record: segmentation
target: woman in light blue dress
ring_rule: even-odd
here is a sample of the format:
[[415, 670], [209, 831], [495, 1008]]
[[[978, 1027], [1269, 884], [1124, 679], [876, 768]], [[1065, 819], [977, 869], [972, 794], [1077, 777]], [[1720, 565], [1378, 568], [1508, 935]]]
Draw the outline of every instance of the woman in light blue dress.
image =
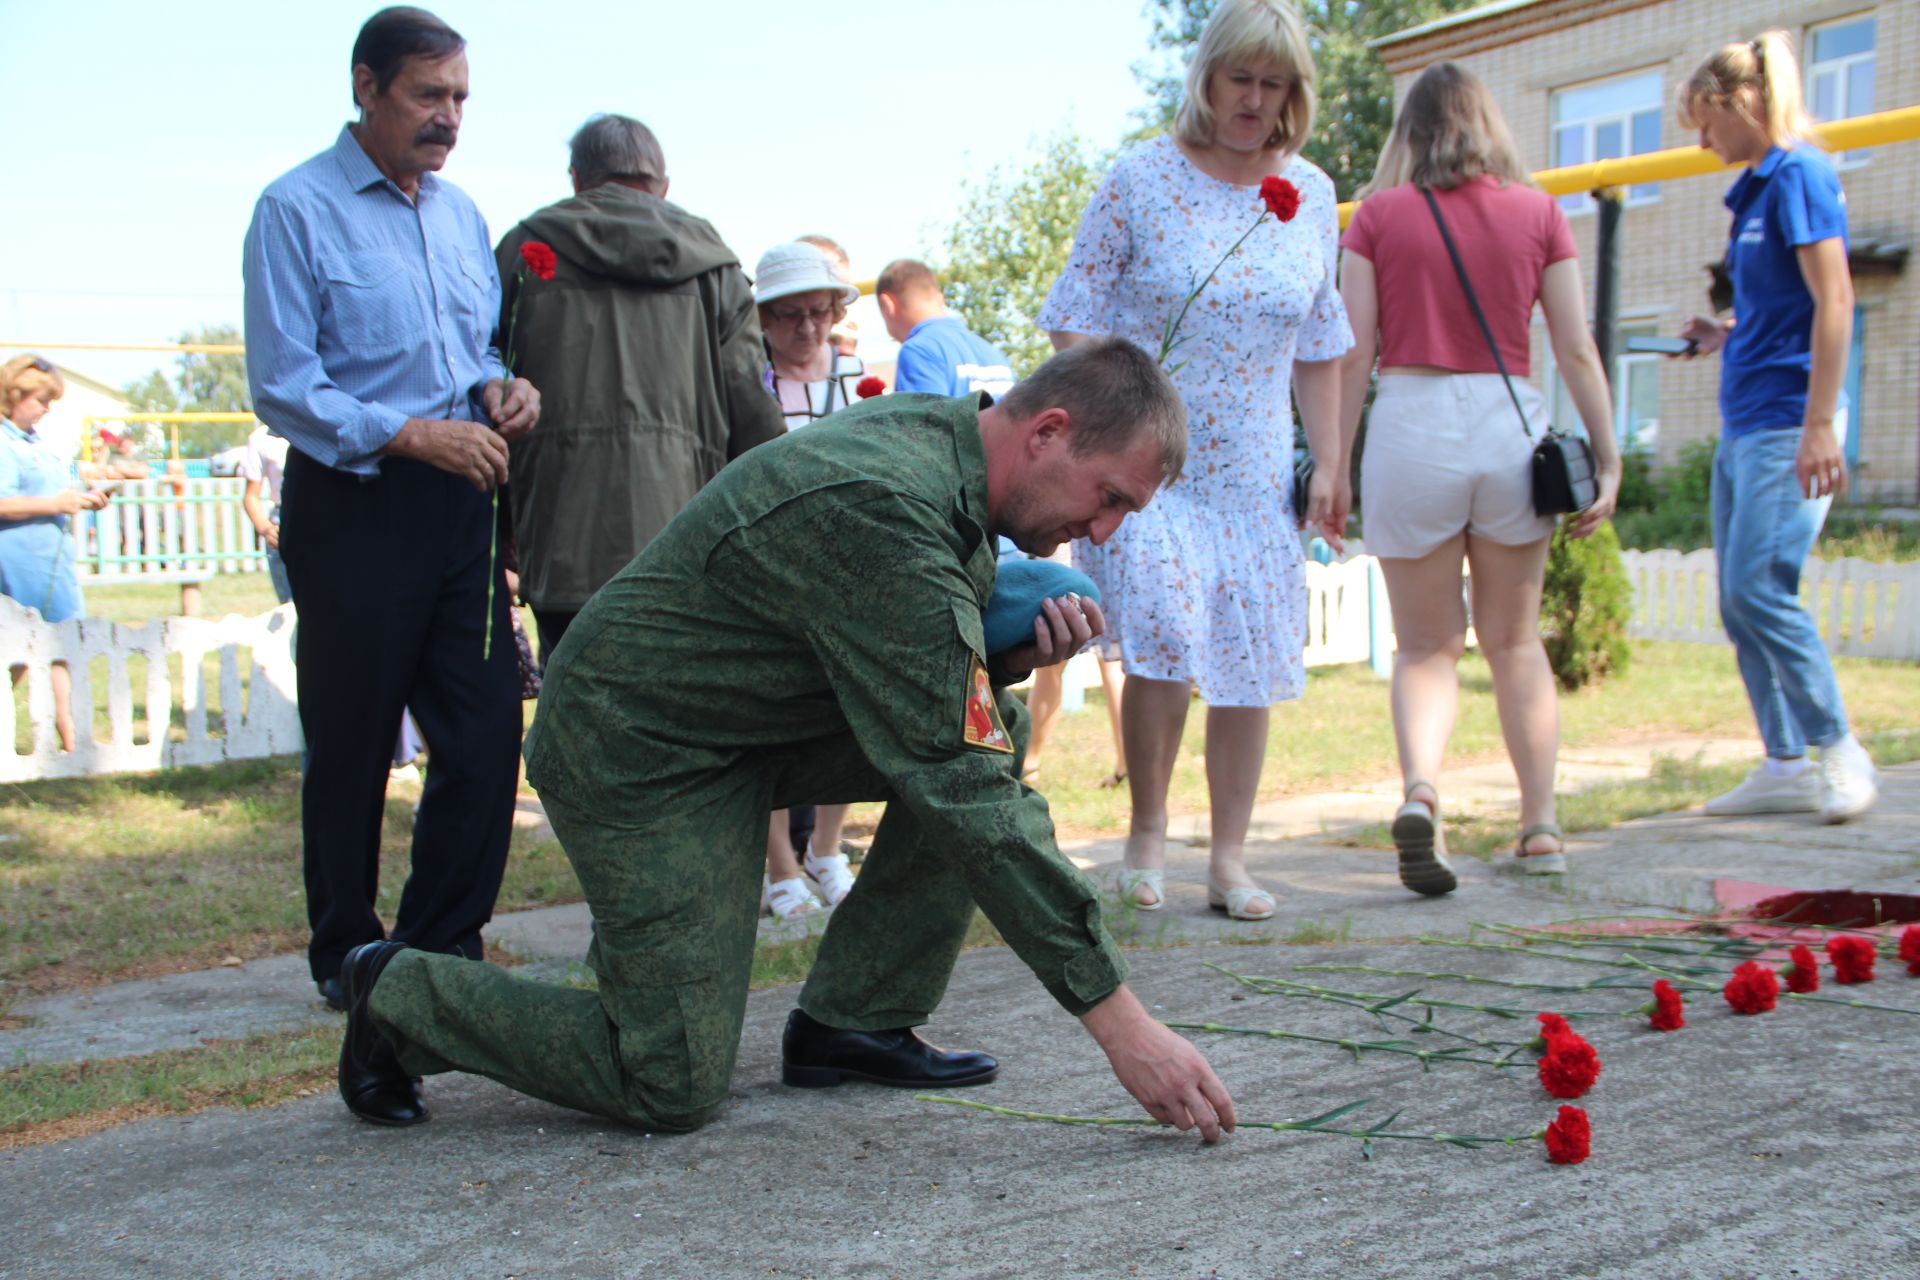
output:
[[[69, 465], [34, 432], [53, 400], [64, 394], [64, 381], [50, 362], [27, 354], [0, 365], [0, 409], [6, 416], [0, 427], [0, 593], [38, 611], [47, 622], [60, 622], [81, 615], [83, 605], [67, 527], [70, 516], [82, 510], [99, 510], [107, 504], [107, 494], [71, 487]], [[59, 736], [63, 751], [74, 750], [70, 671], [64, 662], [54, 662], [50, 670]], [[11, 679], [16, 685], [26, 674], [25, 664], [11, 666]]]

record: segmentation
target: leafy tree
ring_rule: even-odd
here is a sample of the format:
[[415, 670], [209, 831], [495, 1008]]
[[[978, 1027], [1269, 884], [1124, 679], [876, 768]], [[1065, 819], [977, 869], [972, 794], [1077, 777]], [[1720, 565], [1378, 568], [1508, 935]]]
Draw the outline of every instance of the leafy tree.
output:
[[[158, 369], [124, 387], [131, 410], [152, 412], [198, 411], [221, 412], [252, 410], [244, 356], [182, 352], [171, 380]], [[181, 423], [178, 428], [182, 456], [203, 457], [243, 442], [251, 429], [247, 424]], [[232, 325], [213, 325], [179, 335], [174, 341], [184, 344], [240, 344], [240, 331]], [[158, 431], [141, 433], [146, 440], [166, 439], [170, 433], [164, 427]]]
[[[1371, 176], [1392, 125], [1393, 89], [1391, 77], [1367, 42], [1465, 8], [1479, 0], [1299, 0], [1318, 74], [1316, 123], [1302, 155], [1331, 175], [1340, 200], [1349, 200]], [[1156, 53], [1133, 69], [1153, 100], [1142, 112], [1149, 126], [1164, 127], [1172, 122], [1182, 97], [1187, 60], [1216, 4], [1216, 0], [1148, 0], [1147, 9], [1153, 20], [1151, 43]]]
[[944, 260], [940, 270], [948, 302], [973, 330], [1006, 351], [1017, 373], [1023, 376], [1052, 353], [1048, 339], [1034, 322], [1049, 289], [1065, 265], [1082, 214], [1112, 158], [1069, 131], [1050, 138], [1039, 157], [1024, 167], [995, 167], [979, 185], [971, 187], [941, 253]]

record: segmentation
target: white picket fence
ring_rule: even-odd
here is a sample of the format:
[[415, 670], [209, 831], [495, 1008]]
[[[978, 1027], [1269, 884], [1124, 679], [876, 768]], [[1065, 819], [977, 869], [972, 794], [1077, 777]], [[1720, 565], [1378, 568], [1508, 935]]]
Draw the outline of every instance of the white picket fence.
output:
[[[173, 618], [133, 626], [86, 618], [48, 625], [38, 613], [0, 595], [0, 654], [8, 667], [24, 665], [29, 746], [22, 752], [15, 694], [0, 700], [0, 781], [137, 771], [297, 752], [302, 747], [291, 646], [295, 615], [289, 604], [255, 617]], [[58, 742], [50, 669], [55, 660], [68, 664], [76, 723], [75, 750], [63, 753]], [[107, 725], [104, 736], [96, 735], [94, 708], [101, 704], [95, 684], [103, 683]], [[205, 669], [210, 657], [218, 669], [209, 685]]]
[[[301, 749], [291, 648], [294, 616], [290, 605], [256, 617], [173, 618], [132, 627], [89, 618], [47, 625], [36, 612], [0, 596], [0, 659], [26, 668], [25, 735], [21, 734], [15, 697], [7, 697], [0, 718], [0, 781], [152, 769], [289, 753]], [[1920, 564], [1883, 564], [1810, 561], [1805, 574], [1807, 599], [1833, 653], [1920, 661]], [[1309, 667], [1367, 661], [1383, 676], [1391, 667], [1392, 625], [1378, 563], [1357, 554], [1341, 562], [1306, 564]], [[1634, 592], [1633, 636], [1721, 644], [1712, 553], [1625, 553]], [[58, 749], [49, 668], [55, 660], [67, 663], [72, 674], [77, 742], [72, 754]], [[1100, 678], [1092, 655], [1081, 655], [1065, 672], [1067, 706], [1075, 707]], [[100, 706], [103, 683], [106, 733], [96, 737], [91, 709]], [[210, 660], [218, 671], [210, 681], [203, 672]]]
[[[1802, 575], [1802, 601], [1814, 618], [1831, 654], [1920, 661], [1920, 562], [1882, 563], [1850, 558], [1836, 561], [1808, 560]], [[1719, 616], [1716, 563], [1711, 548], [1685, 553], [1669, 550], [1622, 553], [1635, 595], [1631, 635], [1637, 638], [1728, 644]]]

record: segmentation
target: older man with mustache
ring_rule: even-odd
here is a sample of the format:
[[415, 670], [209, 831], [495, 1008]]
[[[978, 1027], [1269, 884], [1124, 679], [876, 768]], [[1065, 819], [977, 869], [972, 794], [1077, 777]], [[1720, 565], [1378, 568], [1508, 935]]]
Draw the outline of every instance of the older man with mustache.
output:
[[308, 748], [302, 820], [312, 974], [327, 1000], [343, 1008], [338, 972], [349, 949], [387, 935], [375, 908], [380, 830], [390, 750], [404, 708], [411, 708], [432, 753], [414, 829], [411, 868], [391, 935], [421, 949], [478, 958], [505, 864], [517, 779], [521, 707], [491, 492], [508, 478], [508, 442], [533, 428], [541, 402], [531, 383], [510, 379], [491, 338], [501, 292], [487, 227], [469, 197], [436, 175], [456, 142], [469, 81], [462, 37], [424, 9], [397, 7], [376, 12], [361, 29], [352, 54], [352, 89], [360, 120], [345, 126], [332, 147], [272, 183], [260, 197], [244, 247], [245, 316], [251, 390], [260, 417], [291, 442], [282, 494], [281, 550], [300, 620], [296, 654], [299, 705]]

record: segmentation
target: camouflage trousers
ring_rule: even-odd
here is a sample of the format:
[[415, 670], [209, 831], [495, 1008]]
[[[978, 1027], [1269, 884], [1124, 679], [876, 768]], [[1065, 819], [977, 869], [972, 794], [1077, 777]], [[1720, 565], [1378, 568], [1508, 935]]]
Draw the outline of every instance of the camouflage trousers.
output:
[[[682, 792], [671, 821], [651, 817], [643, 795], [619, 815], [593, 814], [547, 797], [548, 817], [581, 882], [598, 928], [586, 959], [599, 978], [597, 992], [519, 979], [499, 967], [446, 955], [409, 951], [394, 956], [369, 998], [371, 1017], [395, 1043], [401, 1063], [414, 1075], [468, 1070], [531, 1096], [647, 1129], [686, 1132], [706, 1122], [727, 1096], [745, 1014], [770, 810], [797, 804], [891, 799], [849, 732], [784, 751], [759, 753], [710, 778], [688, 805]], [[906, 805], [890, 802], [851, 893], [835, 910], [798, 1003], [809, 1015], [830, 1026], [867, 1030], [920, 1025], [940, 1002], [975, 907], [961, 873]], [[1002, 689], [996, 699], [1019, 753], [1008, 761], [1017, 770], [1030, 725], [1023, 704]]]

